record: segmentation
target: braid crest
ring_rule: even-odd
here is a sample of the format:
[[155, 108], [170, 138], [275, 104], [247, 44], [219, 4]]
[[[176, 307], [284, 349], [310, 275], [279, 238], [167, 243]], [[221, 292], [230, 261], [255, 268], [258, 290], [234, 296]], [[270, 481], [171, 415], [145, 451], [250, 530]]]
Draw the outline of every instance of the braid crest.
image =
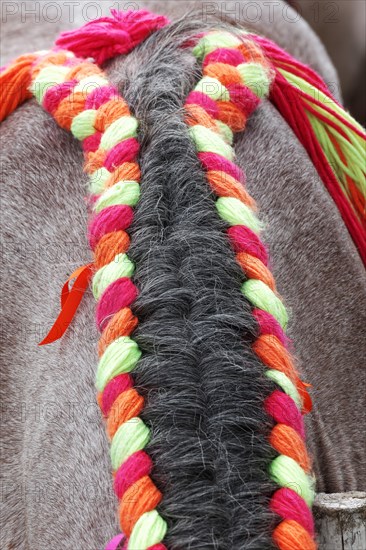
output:
[[[160, 550], [166, 549], [162, 543], [167, 529], [166, 522], [155, 509], [163, 497], [149, 476], [152, 468], [151, 461], [143, 450], [150, 441], [150, 431], [139, 416], [144, 406], [144, 399], [133, 387], [132, 373], [141, 356], [141, 350], [131, 336], [138, 323], [130, 308], [139, 293], [131, 278], [136, 268], [128, 256], [129, 238], [126, 232], [133, 221], [133, 210], [140, 198], [140, 172], [137, 160], [139, 149], [137, 139], [138, 122], [131, 114], [126, 103], [96, 65], [77, 58], [69, 52], [60, 52], [43, 55], [33, 67], [31, 90], [37, 99], [54, 117], [61, 127], [70, 130], [75, 137], [82, 142], [85, 154], [85, 169], [90, 179], [91, 202], [93, 211], [89, 231], [90, 246], [94, 250], [96, 271], [92, 283], [93, 293], [98, 302], [96, 314], [97, 326], [102, 334], [99, 346], [100, 357], [96, 375], [96, 387], [99, 393], [98, 400], [106, 418], [107, 432], [111, 442], [110, 452], [112, 468], [116, 475], [115, 489], [120, 501], [120, 523], [127, 540], [127, 548], [144, 550], [154, 545], [160, 545]], [[120, 471], [124, 471], [125, 489], [122, 483]], [[141, 469], [141, 456], [145, 465]]]
[[[232, 141], [227, 142], [227, 133], [218, 122], [226, 123], [233, 132], [243, 130], [247, 119], [262, 99], [268, 95], [273, 77], [273, 71], [255, 43], [245, 34], [239, 39], [224, 32], [213, 31], [199, 40], [193, 52], [202, 63], [204, 76], [186, 101], [187, 114], [186, 121], [199, 158], [203, 153], [208, 155], [202, 163], [206, 172], [208, 183], [216, 197], [216, 209], [219, 216], [229, 226], [227, 232], [246, 280], [242, 284], [241, 291], [251, 304], [259, 326], [260, 335], [254, 343], [253, 350], [267, 369], [264, 376], [274, 381], [278, 388], [266, 400], [266, 410], [275, 423], [270, 436], [270, 443], [279, 454], [270, 464], [268, 473], [280, 488], [273, 495], [270, 506], [283, 519], [273, 532], [273, 540], [281, 550], [312, 550], [316, 549], [312, 516], [310, 510], [314, 497], [314, 484], [310, 472], [310, 461], [304, 445], [304, 429], [301, 413], [305, 413], [310, 403], [304, 384], [300, 379], [290, 355], [286, 348], [287, 340], [284, 332], [288, 322], [287, 312], [277, 292], [274, 279], [267, 266], [267, 255], [260, 252], [264, 247], [259, 239], [263, 227], [256, 215], [255, 204], [246, 193], [239, 196], [237, 190], [244, 181], [240, 169], [236, 170], [238, 178], [216, 168], [233, 162], [235, 157]], [[254, 249], [252, 240], [249, 244], [245, 235], [248, 230], [259, 242]], [[193, 108], [195, 104], [207, 112], [203, 115]], [[202, 123], [210, 128], [202, 132]], [[236, 123], [238, 109], [242, 115]], [[216, 132], [216, 138], [211, 140], [211, 135]], [[225, 109], [221, 108], [224, 96]], [[211, 177], [215, 168], [215, 179]], [[282, 441], [285, 432], [286, 442]]]

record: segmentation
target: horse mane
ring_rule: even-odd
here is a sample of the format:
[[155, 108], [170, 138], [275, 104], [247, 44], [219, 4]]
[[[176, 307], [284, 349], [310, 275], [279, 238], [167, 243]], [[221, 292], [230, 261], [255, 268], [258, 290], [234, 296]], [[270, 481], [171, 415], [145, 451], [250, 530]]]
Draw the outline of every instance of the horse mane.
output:
[[[0, 74], [7, 90], [2, 119], [32, 94], [57, 122], [81, 141], [85, 156], [85, 171], [90, 175], [90, 209], [89, 242], [94, 254], [94, 265], [81, 272], [86, 282], [93, 271], [93, 292], [97, 302], [96, 321], [101, 334], [96, 382], [99, 402], [111, 441], [111, 458], [122, 532], [106, 546], [110, 550], [119, 548], [161, 550], [167, 547], [268, 548], [311, 550], [316, 547], [311, 507], [315, 492], [310, 460], [305, 447], [303, 417], [312, 407], [305, 383], [299, 378], [286, 336], [287, 312], [276, 289], [254, 202], [245, 188], [245, 175], [235, 163], [233, 135], [244, 130], [248, 118], [268, 95], [282, 113], [288, 113], [287, 92], [306, 118], [307, 140], [303, 140], [316, 167], [340, 155], [337, 167], [324, 170], [322, 179], [340, 203], [346, 224], [362, 252], [362, 171], [357, 162], [362, 131], [339, 106], [314, 107], [304, 89], [307, 74], [329, 101], [333, 101], [318, 77], [302, 71], [299, 84], [299, 65], [264, 39], [217, 24], [215, 31], [189, 21], [170, 24], [163, 18], [144, 12], [113, 13], [111, 18], [105, 18], [61, 36], [54, 51], [22, 57]], [[143, 75], [146, 80], [146, 95], [135, 100], [133, 82], [123, 98], [97, 64], [138, 47], [148, 49], [152, 40], [159, 45]], [[76, 309], [75, 285], [62, 304], [70, 321]], [[191, 48], [201, 68], [194, 70], [181, 51]], [[154, 82], [166, 78], [164, 94], [154, 96]], [[148, 113], [149, 129], [138, 128], [141, 113]], [[315, 146], [320, 131], [325, 147]], [[290, 127], [303, 129], [292, 116]], [[16, 85], [19, 95], [8, 92]], [[284, 64], [293, 76], [284, 75]]]

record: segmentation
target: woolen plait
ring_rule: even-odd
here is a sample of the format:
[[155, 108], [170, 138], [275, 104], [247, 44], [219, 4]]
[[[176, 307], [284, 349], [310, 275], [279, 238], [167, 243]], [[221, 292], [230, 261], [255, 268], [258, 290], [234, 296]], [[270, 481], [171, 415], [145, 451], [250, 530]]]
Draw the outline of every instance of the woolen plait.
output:
[[[229, 237], [235, 250], [240, 250], [237, 260], [247, 278], [242, 287], [242, 292], [256, 309], [259, 325], [264, 324], [264, 329], [253, 345], [254, 352], [268, 368], [267, 374], [289, 397], [303, 413], [309, 409], [309, 399], [304, 385], [300, 379], [285, 345], [286, 339], [282, 332], [287, 326], [287, 313], [276, 291], [273, 278], [269, 272], [265, 256], [262, 260], [250, 253], [242, 239], [236, 240], [241, 228], [248, 229], [258, 237], [262, 227], [255, 214], [253, 201], [245, 194], [238, 197], [237, 189], [244, 184], [244, 179], [239, 170], [237, 182], [227, 175], [223, 163], [234, 159], [233, 140], [226, 128], [227, 124], [232, 132], [243, 130], [247, 119], [262, 98], [268, 95], [273, 72], [263, 53], [245, 34], [240, 38], [229, 33], [217, 31], [209, 33], [200, 40], [193, 50], [197, 58], [202, 61], [204, 76], [186, 102], [187, 113], [186, 118], [198, 155], [203, 152], [210, 153], [215, 159], [215, 167], [221, 166], [221, 170], [215, 171], [213, 176], [210, 164], [206, 159], [205, 167], [207, 180], [217, 197], [216, 206], [218, 214], [230, 227]], [[288, 550], [291, 539], [292, 549], [310, 550], [316, 548], [312, 521], [306, 524], [308, 528], [294, 518], [309, 517], [314, 495], [313, 481], [294, 458], [288, 456], [288, 446], [284, 446], [283, 437], [286, 423], [275, 425], [270, 437], [271, 445], [281, 454], [271, 463], [269, 471], [274, 481], [282, 487], [289, 487], [286, 493], [275, 491], [270, 506], [284, 519], [274, 530], [273, 537], [280, 549]], [[256, 99], [238, 105], [236, 94], [230, 95], [230, 86], [246, 87], [242, 97], [250, 97], [255, 93]], [[292, 442], [292, 449], [298, 446], [297, 453], [290, 453], [297, 458], [304, 452], [303, 441], [296, 436]], [[276, 390], [268, 399], [277, 407], [281, 407], [278, 397], [282, 394]], [[296, 514], [293, 508], [294, 502], [301, 512]], [[237, 109], [242, 110], [242, 117], [237, 117]], [[204, 127], [209, 128], [210, 133], [201, 131]], [[284, 409], [282, 414], [290, 413], [291, 409]], [[305, 464], [310, 464], [305, 451]], [[305, 435], [300, 419], [301, 435]], [[269, 326], [274, 326], [274, 332], [270, 333]], [[216, 101], [217, 109], [212, 104]], [[215, 139], [210, 139], [215, 132]]]
[[[150, 459], [145, 455], [149, 468], [141, 470], [138, 460], [150, 437], [149, 429], [139, 417], [144, 405], [144, 399], [133, 387], [130, 375], [141, 355], [138, 345], [129, 337], [138, 321], [129, 309], [139, 293], [131, 280], [135, 267], [127, 255], [129, 239], [125, 231], [133, 221], [133, 208], [138, 203], [140, 173], [137, 161], [139, 148], [136, 140], [137, 120], [132, 116], [126, 103], [115, 88], [110, 85], [102, 71], [95, 64], [76, 58], [71, 52], [59, 51], [42, 57], [33, 67], [31, 90], [43, 107], [49, 110], [61, 127], [71, 131], [77, 139], [85, 143], [85, 169], [91, 178], [91, 203], [93, 207], [93, 216], [89, 226], [89, 242], [96, 255], [95, 261], [97, 268], [93, 281], [93, 289], [98, 302], [96, 316], [97, 325], [102, 334], [101, 355], [97, 370], [96, 385], [100, 394], [98, 399], [107, 421], [107, 432], [111, 441], [111, 461], [117, 480], [125, 479], [124, 485], [116, 481], [116, 493], [120, 501], [120, 523], [129, 548], [150, 548], [162, 541], [166, 532], [166, 523], [154, 509], [163, 497], [149, 477], [152, 465]], [[127, 460], [129, 465], [127, 471], [125, 465]], [[110, 155], [116, 150], [112, 160]]]

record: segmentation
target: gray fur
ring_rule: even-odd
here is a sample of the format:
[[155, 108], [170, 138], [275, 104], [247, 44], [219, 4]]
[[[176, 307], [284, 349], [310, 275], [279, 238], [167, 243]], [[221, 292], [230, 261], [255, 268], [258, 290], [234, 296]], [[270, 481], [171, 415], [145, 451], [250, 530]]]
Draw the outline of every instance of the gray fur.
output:
[[[95, 345], [97, 337], [93, 318], [94, 302], [91, 294], [86, 296], [71, 330], [61, 342], [39, 349], [37, 343], [58, 312], [59, 290], [68, 273], [90, 258], [85, 236], [86, 216], [83, 198], [86, 192], [86, 179], [82, 172], [82, 156], [79, 146], [31, 101], [20, 108], [1, 126], [2, 154], [3, 293], [2, 350], [3, 431], [2, 458], [4, 465], [2, 547], [10, 549], [47, 548], [99, 550], [118, 529], [109, 471], [108, 444], [95, 402], [94, 377], [96, 360]], [[314, 457], [319, 491], [361, 490], [365, 474], [362, 421], [364, 407], [362, 369], [365, 352], [362, 343], [366, 302], [363, 267], [337, 211], [304, 151], [273, 107], [266, 103], [255, 115], [237, 144], [238, 159], [248, 175], [248, 187], [258, 201], [267, 224], [267, 235], [279, 288], [292, 312], [290, 329], [301, 370], [314, 387], [314, 411], [308, 421], [309, 444]], [[256, 27], [320, 71], [326, 79], [336, 81], [335, 73], [317, 39], [303, 22], [289, 25], [279, 17], [270, 27], [263, 19]], [[152, 132], [151, 107], [160, 89], [138, 101], [138, 95], [147, 94], [146, 81], [151, 70], [142, 50], [129, 56], [127, 64], [120, 60], [111, 67], [111, 78], [125, 87], [131, 101], [139, 110], [143, 132]], [[161, 13], [182, 9], [179, 2], [146, 2], [147, 6]], [[24, 43], [13, 44], [9, 38], [9, 57], [23, 53]], [[190, 548], [214, 548], [213, 542], [196, 539]], [[42, 47], [38, 32], [37, 45], [30, 35], [27, 50]], [[170, 59], [155, 70], [169, 71]], [[149, 143], [145, 143], [144, 162], [148, 163]], [[53, 35], [55, 29], [44, 24], [41, 28]], [[187, 274], [197, 270], [197, 266], [187, 264]], [[151, 449], [157, 461], [159, 457], [153, 440]], [[44, 37], [44, 47], [48, 47], [53, 37]], [[160, 136], [153, 134], [157, 151]], [[185, 285], [196, 284], [185, 275]], [[60, 26], [67, 28], [71, 25], [65, 20]], [[22, 25], [25, 39], [28, 26]]]

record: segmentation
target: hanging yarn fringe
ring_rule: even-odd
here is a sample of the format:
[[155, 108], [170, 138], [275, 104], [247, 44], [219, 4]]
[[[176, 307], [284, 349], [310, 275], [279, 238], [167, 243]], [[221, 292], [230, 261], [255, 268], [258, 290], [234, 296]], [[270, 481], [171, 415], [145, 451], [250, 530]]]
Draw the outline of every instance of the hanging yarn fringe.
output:
[[127, 54], [139, 44], [143, 41], [153, 32], [167, 25], [169, 21], [166, 17], [157, 15], [145, 10], [141, 10], [137, 11], [131, 10], [124, 12], [113, 9], [111, 11], [112, 17], [105, 17], [91, 21], [78, 29], [62, 33], [56, 41], [56, 46], [71, 51], [77, 56], [85, 58], [92, 57], [99, 66], [107, 60], [121, 54]]
[[363, 129], [343, 108], [332, 96], [323, 81], [314, 71], [293, 58], [268, 39], [252, 35], [252, 37], [263, 50], [275, 69], [275, 78], [271, 88], [270, 99], [288, 123], [308, 153], [330, 195], [336, 204], [363, 261], [366, 266], [366, 166], [365, 155], [366, 135]]

